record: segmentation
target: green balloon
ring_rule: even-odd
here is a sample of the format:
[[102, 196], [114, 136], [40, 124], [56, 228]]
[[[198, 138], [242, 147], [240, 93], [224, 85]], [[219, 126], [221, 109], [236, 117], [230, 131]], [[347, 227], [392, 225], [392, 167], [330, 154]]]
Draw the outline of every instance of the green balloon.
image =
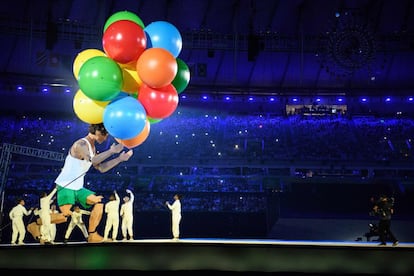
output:
[[178, 94], [184, 91], [187, 86], [188, 86], [190, 79], [190, 73], [189, 68], [185, 62], [179, 58], [176, 58], [176, 60], [178, 67], [177, 73], [175, 77], [172, 82], [172, 84], [176, 89]]
[[147, 116], [147, 118], [150, 123], [151, 124], [155, 124], [163, 120], [162, 118], [158, 119], [160, 118], [152, 118]]
[[108, 27], [108, 26], [117, 21], [122, 20], [128, 20], [134, 22], [140, 26], [141, 26], [144, 30], [145, 26], [143, 22], [139, 16], [132, 12], [126, 11], [120, 11], [113, 14], [109, 17], [105, 23], [103, 32], [105, 32]]
[[122, 70], [118, 64], [113, 60], [105, 56], [97, 56], [87, 60], [80, 68], [78, 76], [78, 82], [80, 90], [88, 97], [94, 100], [101, 101], [109, 101], [115, 98], [121, 91], [123, 84], [123, 77]]

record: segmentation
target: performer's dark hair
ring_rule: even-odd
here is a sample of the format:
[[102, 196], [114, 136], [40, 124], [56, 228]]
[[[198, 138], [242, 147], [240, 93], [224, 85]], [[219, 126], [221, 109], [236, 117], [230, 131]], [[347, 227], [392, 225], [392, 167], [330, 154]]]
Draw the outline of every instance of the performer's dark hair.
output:
[[100, 124], [90, 124], [89, 129], [88, 128], [89, 133], [94, 134], [96, 134], [96, 131], [100, 131], [103, 135], [106, 135], [108, 133], [103, 123], [98, 123]]

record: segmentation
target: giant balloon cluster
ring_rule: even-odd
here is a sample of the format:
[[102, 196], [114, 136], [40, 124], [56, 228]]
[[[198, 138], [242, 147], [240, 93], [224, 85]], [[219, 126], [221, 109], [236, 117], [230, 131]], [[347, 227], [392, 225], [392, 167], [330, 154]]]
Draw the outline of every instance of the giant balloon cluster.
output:
[[149, 135], [151, 124], [158, 122], [168, 117], [176, 110], [179, 100], [178, 96], [187, 86], [190, 80], [190, 72], [186, 63], [178, 57], [182, 49], [182, 38], [180, 33], [174, 25], [166, 21], [155, 21], [145, 26], [140, 17], [131, 11], [121, 11], [113, 14], [106, 21], [103, 29], [102, 46], [103, 50], [97, 49], [86, 49], [78, 53], [73, 63], [73, 73], [78, 82], [79, 88], [73, 99], [73, 109], [78, 118], [84, 122], [91, 124], [103, 123], [108, 132], [120, 143], [129, 148], [133, 148], [143, 143]]

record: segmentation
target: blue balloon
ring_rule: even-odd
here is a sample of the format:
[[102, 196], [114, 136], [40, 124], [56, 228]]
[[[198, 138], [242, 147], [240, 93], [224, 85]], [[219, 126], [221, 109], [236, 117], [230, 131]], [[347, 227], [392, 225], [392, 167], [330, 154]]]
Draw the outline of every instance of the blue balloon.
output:
[[146, 26], [144, 29], [147, 39], [147, 48], [163, 48], [168, 51], [176, 58], [177, 58], [180, 53], [182, 49], [182, 38], [180, 33], [176, 27], [172, 24], [168, 22], [164, 21], [155, 21]]
[[145, 109], [141, 103], [135, 98], [130, 96], [125, 96], [112, 101], [105, 107], [103, 114], [103, 123], [109, 134], [116, 138], [123, 139], [130, 139], [135, 137], [142, 132], [145, 126], [147, 117]]

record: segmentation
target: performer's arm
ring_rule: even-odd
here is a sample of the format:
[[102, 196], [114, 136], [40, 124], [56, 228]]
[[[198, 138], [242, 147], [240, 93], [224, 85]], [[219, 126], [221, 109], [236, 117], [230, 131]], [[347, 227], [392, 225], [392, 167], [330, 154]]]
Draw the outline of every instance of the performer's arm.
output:
[[[131, 157], [133, 153], [132, 149], [125, 153], [120, 151], [125, 147], [122, 144], [112, 145], [109, 150], [103, 152], [92, 157], [90, 156], [89, 147], [86, 141], [80, 139], [74, 143], [72, 148], [71, 153], [74, 157], [82, 160], [86, 160], [90, 161], [95, 168], [99, 171], [103, 173], [108, 171], [113, 168], [120, 163], [127, 160]], [[102, 162], [112, 155], [121, 152], [120, 154], [117, 158], [114, 158], [105, 162]]]
[[33, 210], [33, 208], [30, 208], [28, 211], [25, 207], [24, 210], [24, 214], [27, 216], [31, 214]]
[[166, 203], [165, 203], [167, 207], [171, 210], [173, 209], [173, 205], [171, 205], [167, 200]]
[[34, 215], [40, 215], [39, 209], [36, 209], [32, 212], [34, 212]]
[[49, 194], [48, 196], [47, 196], [50, 201], [51, 199], [55, 194], [57, 191], [57, 187], [55, 187]]
[[80, 213], [86, 215], [90, 215], [91, 212], [86, 210], [82, 210], [81, 208]]
[[94, 166], [101, 164], [103, 161], [107, 159], [114, 154], [119, 153], [123, 150], [124, 146], [121, 144], [115, 144], [115, 143], [111, 145], [110, 149], [107, 150], [94, 156], [91, 160]]
[[132, 149], [127, 152], [121, 152], [119, 156], [117, 157], [102, 163], [98, 164], [94, 166], [97, 170], [103, 173], [108, 171], [118, 165], [120, 163], [129, 160], [129, 159], [133, 154], [133, 153]]
[[134, 195], [132, 191], [128, 189], [126, 191], [130, 196], [130, 200], [129, 200], [131, 203], [132, 204], [134, 200]]
[[14, 207], [9, 213], [9, 217], [12, 221], [14, 219], [15, 209]]
[[179, 202], [176, 200], [171, 204], [168, 203], [168, 206], [170, 210], [174, 210], [179, 208]]

